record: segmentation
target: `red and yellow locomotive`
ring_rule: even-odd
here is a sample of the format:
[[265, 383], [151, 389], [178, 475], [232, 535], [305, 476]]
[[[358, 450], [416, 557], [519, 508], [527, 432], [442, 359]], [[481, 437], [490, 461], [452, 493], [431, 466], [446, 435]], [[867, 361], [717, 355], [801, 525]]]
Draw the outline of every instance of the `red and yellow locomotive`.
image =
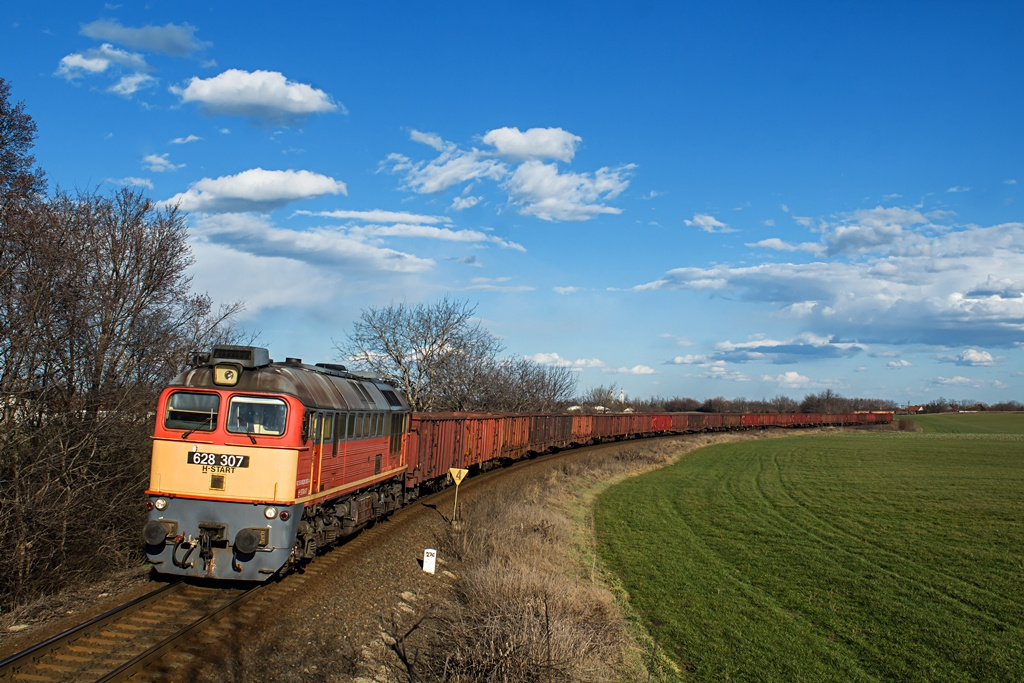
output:
[[359, 529], [404, 504], [406, 464], [404, 442], [410, 411], [402, 396], [380, 379], [352, 373], [337, 365], [306, 365], [295, 359], [274, 363], [264, 348], [219, 345], [164, 389], [158, 402], [148, 497], [149, 519], [143, 531], [149, 559], [160, 573], [227, 579], [265, 580], [288, 562], [314, 557], [317, 549]]

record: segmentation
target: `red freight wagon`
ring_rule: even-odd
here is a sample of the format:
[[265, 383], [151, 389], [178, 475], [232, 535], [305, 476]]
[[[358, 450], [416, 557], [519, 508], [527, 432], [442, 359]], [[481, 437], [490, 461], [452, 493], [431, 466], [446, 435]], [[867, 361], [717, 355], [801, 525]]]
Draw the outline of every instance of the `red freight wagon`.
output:
[[590, 443], [594, 438], [594, 416], [587, 414], [574, 414], [572, 417], [572, 435], [574, 443], [583, 444]]

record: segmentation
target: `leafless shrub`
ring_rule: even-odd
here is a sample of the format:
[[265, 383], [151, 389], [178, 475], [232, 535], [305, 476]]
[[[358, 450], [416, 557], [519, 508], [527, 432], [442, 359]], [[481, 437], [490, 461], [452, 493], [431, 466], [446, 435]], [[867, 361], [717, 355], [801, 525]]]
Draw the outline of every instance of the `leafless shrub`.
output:
[[448, 681], [474, 681], [609, 680], [614, 673], [605, 657], [621, 640], [623, 635], [616, 609], [606, 595], [596, 588], [567, 580], [563, 574], [536, 571], [524, 566], [499, 572], [492, 567], [484, 567], [470, 573], [460, 585], [459, 600], [438, 619], [439, 632], [446, 634], [442, 656], [431, 658], [428, 669], [432, 678]]
[[896, 421], [896, 427], [897, 431], [906, 432], [918, 432], [922, 431], [921, 427], [912, 420], [907, 418], [901, 418]]

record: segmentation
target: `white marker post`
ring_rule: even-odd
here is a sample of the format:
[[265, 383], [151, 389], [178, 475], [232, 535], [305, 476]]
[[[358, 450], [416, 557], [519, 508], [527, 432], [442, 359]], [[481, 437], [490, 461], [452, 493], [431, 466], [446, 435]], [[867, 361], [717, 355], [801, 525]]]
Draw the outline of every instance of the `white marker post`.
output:
[[452, 524], [455, 525], [457, 518], [457, 507], [458, 489], [459, 485], [468, 473], [468, 469], [450, 468], [449, 473], [456, 486], [455, 501], [453, 512]]
[[423, 559], [423, 570], [428, 573], [433, 574], [435, 573], [436, 565], [436, 559], [437, 551], [434, 549], [425, 549]]

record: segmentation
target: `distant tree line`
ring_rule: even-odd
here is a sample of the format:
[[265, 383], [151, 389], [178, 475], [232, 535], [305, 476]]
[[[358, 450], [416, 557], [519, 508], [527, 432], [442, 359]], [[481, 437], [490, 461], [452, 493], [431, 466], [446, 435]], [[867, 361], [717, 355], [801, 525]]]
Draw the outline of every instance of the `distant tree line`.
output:
[[919, 406], [921, 413], [941, 413], [965, 411], [971, 411], [982, 412], [986, 411], [995, 412], [1017, 412], [1024, 411], [1024, 404], [1015, 400], [1011, 400], [990, 404], [971, 399], [964, 399], [958, 400], [943, 398], [939, 398]]
[[144, 519], [142, 492], [147, 482], [153, 407], [159, 389], [184, 367], [191, 351], [231, 335], [231, 320], [239, 305], [213, 311], [209, 296], [193, 294], [187, 272], [193, 263], [183, 217], [174, 210], [160, 210], [138, 192], [125, 187], [105, 196], [94, 192], [47, 192], [46, 176], [30, 154], [37, 128], [21, 102], [12, 104], [9, 84], [0, 78], [0, 548], [0, 606], [7, 606], [142, 559], [138, 534]]
[[840, 414], [860, 411], [895, 410], [896, 403], [886, 399], [864, 398], [846, 398], [829, 389], [806, 395], [800, 402], [781, 394], [769, 399], [752, 400], [744, 398], [728, 399], [720, 396], [701, 400], [685, 397], [620, 400], [621, 393], [614, 385], [610, 387], [602, 386], [592, 389], [577, 400], [577, 408], [590, 412], [612, 411], [657, 412], [751, 413], [823, 413]]

